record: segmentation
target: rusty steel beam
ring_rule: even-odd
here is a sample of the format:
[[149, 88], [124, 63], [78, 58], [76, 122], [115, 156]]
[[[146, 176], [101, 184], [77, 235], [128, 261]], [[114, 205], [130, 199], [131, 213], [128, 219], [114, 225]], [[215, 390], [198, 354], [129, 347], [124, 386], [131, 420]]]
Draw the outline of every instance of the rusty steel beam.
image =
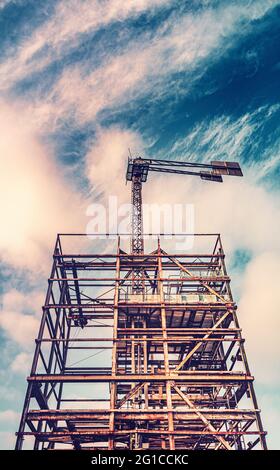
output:
[[179, 375], [175, 373], [157, 375], [151, 374], [134, 374], [118, 375], [86, 374], [79, 374], [75, 375], [65, 374], [39, 374], [35, 376], [30, 376], [26, 379], [30, 382], [38, 382], [42, 383], [47, 382], [68, 382], [72, 383], [91, 382], [137, 382], [141, 381], [152, 382], [163, 382], [176, 379], [176, 381], [182, 382], [186, 384], [193, 383], [197, 383], [198, 385], [207, 383], [217, 383], [221, 384], [225, 383], [238, 384], [244, 382], [249, 382], [254, 380], [254, 376], [248, 376], [244, 374], [224, 373], [197, 373], [185, 371]]
[[[136, 416], [139, 416], [141, 420], [158, 419], [163, 419], [165, 415], [167, 418], [168, 411], [173, 411], [175, 416], [177, 415], [181, 417], [178, 419], [196, 419], [197, 415], [191, 408], [182, 410], [166, 409], [149, 410], [133, 409], [122, 409], [118, 408], [114, 409], [107, 409], [109, 410], [99, 409], [77, 409], [73, 410], [69, 409], [57, 410], [30, 410], [28, 413], [28, 419], [33, 420], [83, 420], [92, 419], [92, 417], [99, 417], [99, 419], [105, 419], [112, 411], [120, 417], [120, 419], [135, 419]], [[247, 420], [254, 419], [255, 413], [261, 411], [257, 410], [240, 410], [234, 409], [230, 411], [226, 409], [222, 410], [217, 409], [215, 411], [203, 408], [195, 408], [198, 412], [202, 413], [211, 420]]]
[[[50, 432], [24, 432], [24, 436], [30, 436], [35, 435], [42, 439], [54, 439], [58, 437], [69, 436], [69, 437], [76, 436], [74, 437], [85, 436], [119, 436], [123, 435], [132, 434], [136, 431], [132, 429], [122, 430], [116, 430], [112, 431], [105, 429], [97, 428], [93, 430], [88, 430], [72, 431], [66, 430]], [[223, 430], [225, 431], [199, 430], [178, 430], [144, 429], [139, 428], [137, 431], [139, 434], [148, 435], [158, 434], [178, 436], [191, 436], [195, 435], [200, 436], [234, 436], [256, 435], [260, 434], [256, 431], [231, 431]], [[261, 435], [267, 435], [264, 431]]]

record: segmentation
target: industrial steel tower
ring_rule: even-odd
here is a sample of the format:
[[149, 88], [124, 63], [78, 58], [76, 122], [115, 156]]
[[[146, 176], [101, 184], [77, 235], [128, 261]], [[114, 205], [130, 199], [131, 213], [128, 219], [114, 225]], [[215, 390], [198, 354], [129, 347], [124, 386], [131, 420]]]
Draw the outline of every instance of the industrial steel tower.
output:
[[127, 249], [125, 237], [120, 236], [107, 240], [107, 246], [99, 247], [100, 242], [82, 243], [87, 239], [85, 235], [61, 234], [57, 237], [53, 257], [53, 263], [30, 375], [15, 449], [29, 448], [50, 450], [59, 448], [72, 449], [186, 449], [205, 450], [266, 449], [266, 441], [245, 351], [244, 342], [237, 317], [237, 308], [232, 297], [220, 234], [196, 234], [193, 252], [177, 252], [168, 246], [164, 237], [146, 237], [144, 246], [142, 211], [142, 185], [151, 171], [194, 175], [206, 180], [222, 182], [222, 175], [243, 176], [238, 163], [214, 162], [208, 165], [136, 158], [128, 161], [127, 180], [132, 182], [132, 226], [131, 249]]

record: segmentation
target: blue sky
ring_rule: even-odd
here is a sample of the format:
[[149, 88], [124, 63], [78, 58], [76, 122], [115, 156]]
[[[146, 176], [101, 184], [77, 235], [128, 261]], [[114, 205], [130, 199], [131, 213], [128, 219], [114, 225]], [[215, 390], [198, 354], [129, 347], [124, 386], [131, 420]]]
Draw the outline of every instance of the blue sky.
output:
[[0, 90], [1, 220], [3, 228], [0, 238], [2, 311], [0, 315], [1, 367], [1, 389], [0, 435], [2, 448], [12, 447], [25, 387], [25, 376], [28, 370], [51, 260], [51, 251], [56, 233], [63, 230], [84, 231], [86, 223], [85, 209], [90, 202], [116, 194], [122, 202], [130, 199], [123, 180], [128, 148], [154, 158], [178, 158], [205, 161], [224, 159], [241, 162], [245, 177], [242, 181], [226, 182], [219, 188], [194, 182], [154, 177], [144, 194], [147, 201], [188, 201], [195, 206], [196, 230], [221, 232], [227, 252], [234, 293], [240, 304], [240, 322], [244, 329], [252, 372], [256, 377], [256, 388], [270, 447], [279, 448], [279, 358], [278, 331], [280, 325], [276, 305], [278, 295], [280, 251], [279, 246], [280, 210], [279, 206], [280, 140], [279, 124], [280, 110], [280, 0], [138, 0], [127, 2], [120, 0], [48, 0], [0, 0]]

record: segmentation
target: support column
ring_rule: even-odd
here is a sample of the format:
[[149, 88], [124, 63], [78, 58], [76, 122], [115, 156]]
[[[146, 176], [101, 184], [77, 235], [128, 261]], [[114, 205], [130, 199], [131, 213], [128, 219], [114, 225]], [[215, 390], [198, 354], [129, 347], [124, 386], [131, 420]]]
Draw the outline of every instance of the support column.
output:
[[[116, 263], [116, 271], [115, 276], [116, 276], [114, 296], [114, 308], [113, 331], [113, 337], [112, 360], [112, 376], [116, 375], [117, 371], [117, 349], [118, 327], [118, 310], [120, 275], [120, 237], [118, 237], [118, 241]], [[109, 429], [112, 432], [114, 432], [115, 426], [115, 412], [112, 410], [116, 409], [117, 387], [117, 382], [111, 382], [110, 387], [110, 406]], [[114, 437], [110, 436], [108, 442], [108, 446], [109, 450], [114, 450]]]
[[[157, 254], [158, 258], [158, 290], [160, 297], [161, 321], [163, 341], [164, 362], [165, 374], [169, 375], [170, 371], [169, 366], [169, 358], [168, 345], [167, 338], [168, 340], [167, 332], [166, 315], [164, 294], [162, 277], [163, 278], [162, 260], [161, 255], [160, 241], [158, 238], [158, 250]], [[172, 402], [172, 391], [171, 387], [172, 381], [168, 380], [166, 383], [166, 401], [168, 412], [168, 431], [170, 432], [174, 431], [173, 413], [171, 410], [173, 409]], [[171, 450], [175, 449], [175, 443], [173, 435], [169, 435], [169, 445]]]

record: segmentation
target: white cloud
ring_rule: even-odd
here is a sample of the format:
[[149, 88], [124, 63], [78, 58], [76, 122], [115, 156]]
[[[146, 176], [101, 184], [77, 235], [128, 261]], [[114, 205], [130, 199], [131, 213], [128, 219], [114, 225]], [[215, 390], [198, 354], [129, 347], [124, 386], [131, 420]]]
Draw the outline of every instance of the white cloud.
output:
[[83, 207], [84, 201], [67, 180], [49, 150], [41, 144], [35, 128], [31, 125], [31, 116], [22, 108], [0, 103], [0, 148], [1, 160], [0, 183], [0, 211], [1, 221], [0, 244], [2, 260], [18, 267], [25, 267], [49, 272], [50, 266], [50, 254], [57, 232], [83, 228]]
[[[247, 348], [249, 357], [249, 361], [253, 364], [252, 371], [256, 376], [259, 383], [265, 383], [269, 385], [280, 383], [280, 370], [279, 363], [277, 359], [280, 354], [279, 333], [280, 327], [280, 321], [278, 303], [280, 279], [280, 253], [268, 251], [260, 254], [253, 259], [248, 266], [245, 273], [242, 289], [242, 294], [239, 305], [239, 314], [245, 338], [247, 338]], [[271, 246], [268, 242], [268, 250]]]
[[106, 129], [99, 129], [95, 140], [86, 156], [86, 174], [89, 179], [93, 189], [97, 192], [102, 191], [106, 196], [111, 195], [115, 195], [127, 202], [128, 191], [125, 185], [125, 178], [128, 154], [129, 156], [129, 148], [133, 154], [141, 153], [143, 147], [143, 143], [138, 133], [124, 129], [115, 127]]
[[16, 373], [26, 375], [30, 371], [32, 360], [32, 355], [25, 352], [21, 352], [16, 356], [11, 365], [11, 370]]
[[[11, 339], [25, 349], [32, 347], [38, 332], [39, 325], [39, 321], [41, 314], [41, 307], [43, 299], [42, 293], [36, 291], [23, 294], [13, 289], [2, 296], [2, 306], [0, 312], [0, 325], [7, 335]], [[14, 364], [14, 368], [17, 368], [20, 360], [22, 360], [25, 355], [17, 358]]]
[[39, 320], [31, 315], [24, 315], [20, 313], [11, 311], [4, 311], [6, 310], [0, 312], [0, 325], [5, 331], [9, 337], [22, 346], [25, 347], [31, 346], [34, 342], [34, 338], [35, 339], [38, 332], [39, 324]]
[[40, 291], [29, 291], [28, 295], [18, 291], [16, 289], [12, 289], [4, 294], [2, 300], [5, 309], [10, 310], [19, 310], [25, 312], [33, 312], [36, 316], [40, 317], [41, 313], [41, 309], [44, 299], [44, 293]]

